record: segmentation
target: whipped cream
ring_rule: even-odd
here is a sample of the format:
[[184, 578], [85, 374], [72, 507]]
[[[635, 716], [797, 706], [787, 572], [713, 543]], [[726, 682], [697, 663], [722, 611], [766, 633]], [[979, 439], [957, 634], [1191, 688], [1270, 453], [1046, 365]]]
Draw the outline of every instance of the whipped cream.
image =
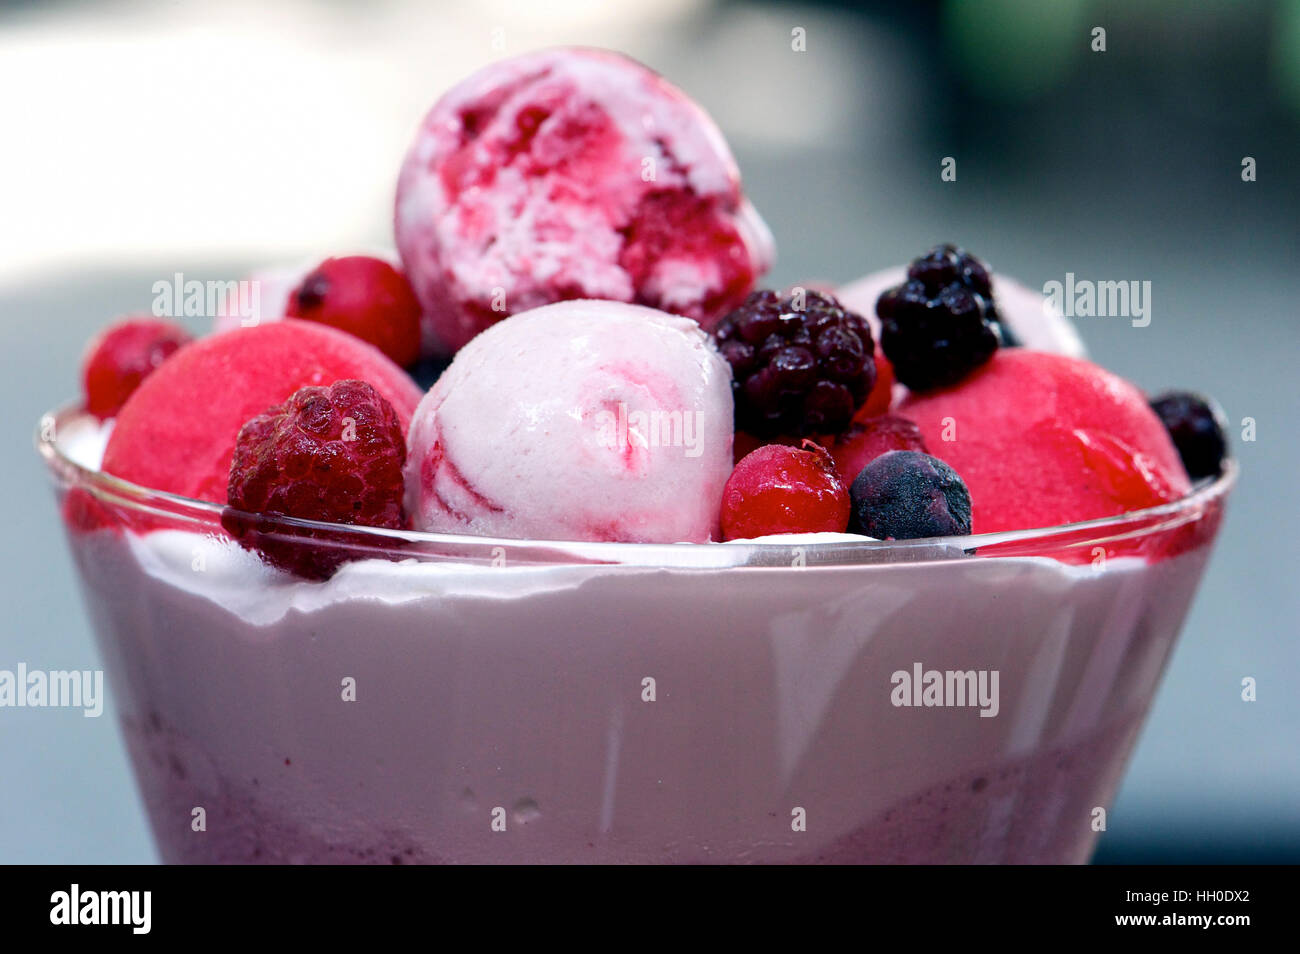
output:
[[114, 419], [99, 421], [87, 414], [81, 414], [69, 418], [59, 425], [58, 441], [60, 449], [72, 462], [88, 470], [97, 471], [101, 468], [104, 453], [113, 429]]

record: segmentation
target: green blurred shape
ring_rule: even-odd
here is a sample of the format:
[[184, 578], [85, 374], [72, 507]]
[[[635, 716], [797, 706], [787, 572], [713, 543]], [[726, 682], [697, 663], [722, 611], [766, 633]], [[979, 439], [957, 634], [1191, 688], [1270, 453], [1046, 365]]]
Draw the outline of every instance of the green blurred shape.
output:
[[1025, 101], [1047, 92], [1064, 81], [1077, 57], [1085, 54], [1099, 56], [1108, 54], [1091, 52], [1091, 27], [1107, 25], [1086, 23], [1087, 0], [944, 0], [940, 18], [943, 41], [953, 67], [976, 93], [992, 99]]
[[1279, 96], [1283, 103], [1294, 112], [1300, 114], [1300, 0], [1282, 0], [1277, 9], [1275, 25], [1273, 31], [1272, 72]]

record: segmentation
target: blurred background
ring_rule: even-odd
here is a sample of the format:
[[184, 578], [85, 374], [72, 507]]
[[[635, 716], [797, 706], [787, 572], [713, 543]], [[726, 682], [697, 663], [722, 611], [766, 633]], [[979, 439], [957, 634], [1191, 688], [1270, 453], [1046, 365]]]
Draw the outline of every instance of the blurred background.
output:
[[[235, 279], [258, 267], [391, 244], [391, 207], [397, 167], [420, 118], [440, 92], [480, 64], [531, 48], [573, 42], [622, 49], [667, 75], [712, 113], [733, 146], [750, 196], [778, 238], [774, 285], [813, 279], [843, 282], [914, 257], [938, 241], [955, 241], [1033, 287], [1066, 277], [1152, 282], [1152, 323], [1142, 329], [1121, 318], [1075, 319], [1094, 359], [1152, 391], [1181, 384], [1215, 394], [1232, 420], [1243, 473], [1215, 556], [1102, 838], [1098, 862], [1300, 861], [1300, 651], [1297, 646], [1296, 375], [1300, 312], [1300, 3], [1295, 0], [968, 0], [784, 4], [710, 0], [477, 0], [473, 4], [406, 0], [13, 3], [0, 1], [0, 388], [7, 456], [3, 470], [8, 529], [0, 567], [0, 668], [84, 669], [100, 666], [31, 434], [40, 413], [76, 395], [78, 359], [86, 337], [116, 314], [149, 308], [153, 283], [182, 271], [187, 279]], [[114, 720], [67, 710], [0, 709], [0, 862], [151, 862], [156, 858]], [[1240, 701], [1243, 677], [1258, 680], [1258, 702]], [[957, 181], [940, 181], [942, 158], [956, 159]], [[1244, 417], [1256, 419], [1257, 440], [1240, 441]], [[1254, 159], [1256, 181], [1242, 181], [1244, 158]]]

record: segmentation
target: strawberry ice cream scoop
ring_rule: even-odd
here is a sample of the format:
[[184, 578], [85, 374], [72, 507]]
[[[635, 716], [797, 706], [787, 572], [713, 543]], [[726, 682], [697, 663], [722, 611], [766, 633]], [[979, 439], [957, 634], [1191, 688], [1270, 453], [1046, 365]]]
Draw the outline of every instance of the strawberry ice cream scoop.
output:
[[1186, 494], [1191, 486], [1170, 437], [1139, 389], [1108, 371], [1084, 360], [1018, 348], [999, 350], [988, 363], [957, 386], [904, 400], [898, 412], [916, 423], [931, 454], [954, 467], [970, 489], [975, 533], [1037, 528], [1111, 516], [1168, 502]]
[[497, 323], [463, 348], [416, 410], [408, 438], [407, 509], [417, 530], [532, 539], [640, 542], [702, 542], [717, 537], [720, 496], [731, 470], [733, 411], [729, 367], [694, 321], [638, 306], [604, 301], [581, 300], [544, 306]]
[[646, 67], [619, 55], [590, 49], [556, 49], [523, 55], [482, 69], [444, 95], [427, 115], [407, 156], [397, 186], [395, 236], [404, 267], [425, 310], [426, 329], [436, 348], [452, 353], [500, 318], [556, 301], [589, 298], [643, 304], [708, 323], [737, 306], [774, 259], [771, 233], [743, 195], [734, 159], [714, 122], [682, 92]]

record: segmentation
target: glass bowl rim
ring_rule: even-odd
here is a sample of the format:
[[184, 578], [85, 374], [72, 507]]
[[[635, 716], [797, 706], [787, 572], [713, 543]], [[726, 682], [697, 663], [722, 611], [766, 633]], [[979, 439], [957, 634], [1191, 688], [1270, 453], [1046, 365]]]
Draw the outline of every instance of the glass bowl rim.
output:
[[[1195, 518], [1209, 506], [1222, 501], [1234, 485], [1240, 471], [1235, 457], [1228, 457], [1219, 476], [1195, 482], [1190, 493], [1177, 500], [1112, 516], [1045, 527], [923, 539], [882, 541], [869, 538], [800, 541], [800, 535], [721, 542], [652, 543], [511, 538], [392, 529], [332, 523], [275, 515], [273, 523], [304, 532], [346, 535], [349, 540], [396, 548], [416, 544], [493, 555], [501, 548], [538, 550], [572, 563], [602, 562], [664, 567], [697, 565], [684, 555], [727, 552], [731, 557], [723, 562], [729, 566], [753, 562], [739, 558], [738, 550], [769, 556], [756, 562], [767, 564], [788, 564], [775, 558], [797, 549], [810, 565], [833, 565], [857, 562], [850, 557], [885, 552], [905, 558], [909, 549], [933, 554], [937, 546], [954, 554], [979, 548], [1087, 534], [1087, 541], [1064, 546], [1080, 546], [1129, 529], [1131, 536], [1159, 532]], [[149, 488], [83, 465], [69, 456], [58, 440], [62, 422], [95, 420], [77, 404], [69, 403], [41, 415], [34, 435], [36, 448], [55, 477], [68, 487], [83, 486], [95, 495], [130, 507], [174, 517], [181, 513], [219, 524], [229, 506]], [[266, 515], [244, 514], [249, 518], [267, 520]], [[706, 559], [700, 566], [716, 565]]]

